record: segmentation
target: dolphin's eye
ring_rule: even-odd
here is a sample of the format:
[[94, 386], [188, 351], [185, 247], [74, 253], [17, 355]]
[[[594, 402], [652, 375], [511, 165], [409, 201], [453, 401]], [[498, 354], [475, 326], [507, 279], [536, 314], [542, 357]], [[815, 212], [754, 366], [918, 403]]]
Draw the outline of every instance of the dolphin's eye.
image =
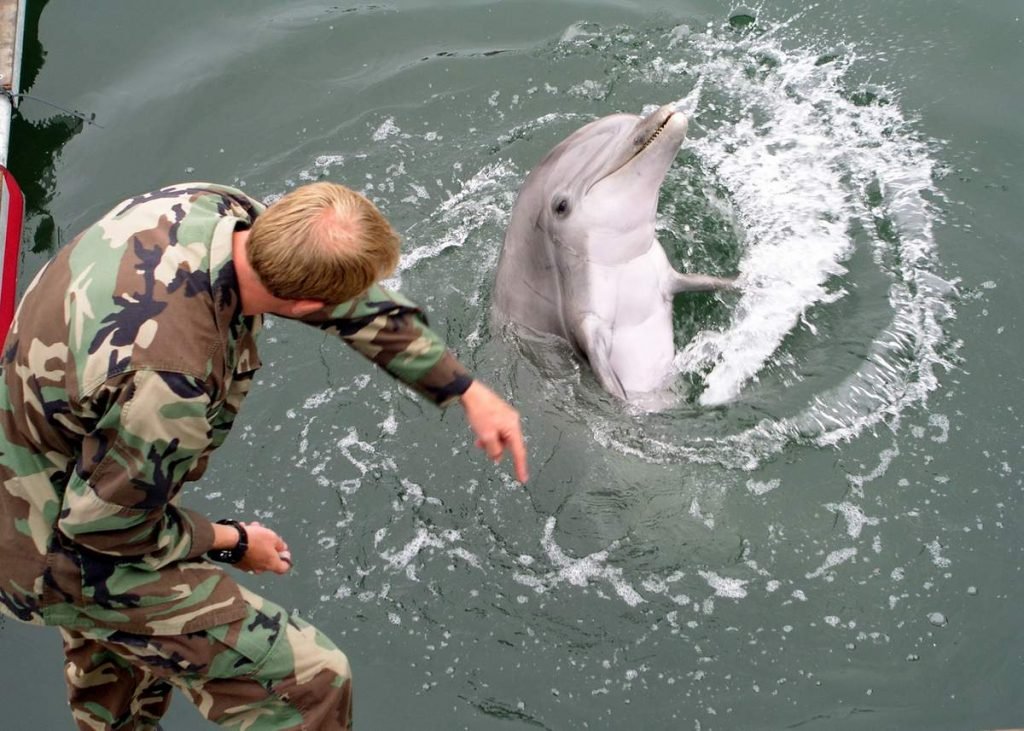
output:
[[569, 211], [570, 206], [567, 198], [557, 198], [553, 204], [553, 209], [556, 215], [565, 216]]

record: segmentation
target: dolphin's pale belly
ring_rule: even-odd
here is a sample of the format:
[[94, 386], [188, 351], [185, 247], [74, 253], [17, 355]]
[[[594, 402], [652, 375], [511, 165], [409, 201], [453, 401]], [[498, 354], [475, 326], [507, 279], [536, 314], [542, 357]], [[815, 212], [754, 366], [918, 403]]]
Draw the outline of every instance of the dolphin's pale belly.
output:
[[611, 364], [614, 371], [627, 394], [640, 394], [658, 390], [667, 386], [674, 372], [674, 345], [672, 335], [670, 311], [662, 312], [653, 312], [647, 320], [636, 326], [615, 328], [612, 341]]
[[660, 244], [655, 242], [647, 252], [628, 261], [617, 263], [613, 266], [593, 265], [591, 291], [602, 296], [591, 304], [610, 330], [610, 365], [627, 393], [645, 393], [665, 388], [673, 373], [674, 348], [671, 295], [667, 291], [667, 277], [671, 270]]

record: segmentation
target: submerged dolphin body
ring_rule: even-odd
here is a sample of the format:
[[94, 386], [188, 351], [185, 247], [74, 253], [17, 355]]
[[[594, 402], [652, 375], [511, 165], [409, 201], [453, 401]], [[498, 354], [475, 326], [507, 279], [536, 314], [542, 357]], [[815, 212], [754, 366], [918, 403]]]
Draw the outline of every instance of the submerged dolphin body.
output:
[[656, 237], [655, 222], [659, 190], [687, 132], [686, 116], [666, 105], [646, 117], [626, 114], [611, 115], [585, 125], [556, 146], [527, 176], [512, 211], [497, 269], [494, 295], [495, 315], [540, 333], [550, 333], [564, 338], [589, 363], [603, 388], [623, 400], [664, 388], [673, 376], [674, 341], [672, 323], [672, 298], [676, 293], [731, 288], [734, 280], [699, 274], [681, 274], [673, 269]]

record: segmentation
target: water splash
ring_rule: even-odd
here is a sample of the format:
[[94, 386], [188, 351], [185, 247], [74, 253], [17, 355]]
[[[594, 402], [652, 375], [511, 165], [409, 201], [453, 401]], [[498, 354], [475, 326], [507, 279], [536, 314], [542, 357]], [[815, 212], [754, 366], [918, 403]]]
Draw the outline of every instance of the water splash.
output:
[[672, 103], [674, 111], [682, 113], [689, 117], [695, 116], [699, 107], [704, 86], [704, 78], [700, 76], [691, 91], [679, 99]]
[[[694, 42], [703, 59], [698, 70], [738, 118], [724, 121], [695, 144], [694, 152], [728, 192], [749, 247], [741, 262], [743, 293], [728, 327], [699, 334], [679, 356], [677, 363], [683, 372], [706, 372], [700, 403], [710, 407], [735, 400], [811, 308], [836, 301], [847, 293], [836, 279], [847, 273], [844, 262], [854, 250], [853, 229], [873, 230], [873, 218], [879, 215], [892, 219], [896, 242], [874, 236], [873, 246], [885, 250], [895, 248], [901, 268], [885, 272], [892, 280], [893, 324], [874, 349], [871, 364], [843, 388], [849, 395], [861, 390], [875, 406], [894, 403], [915, 377], [923, 383], [914, 395], [935, 386], [930, 369], [936, 360], [933, 345], [942, 339], [935, 315], [946, 308], [936, 304], [936, 288], [919, 285], [939, 278], [932, 274], [934, 243], [930, 226], [934, 215], [924, 196], [934, 190], [934, 165], [926, 145], [917, 140], [895, 104], [870, 103], [848, 92], [847, 78], [857, 53], [826, 57], [809, 48], [786, 49], [777, 37], [769, 35], [742, 41], [703, 35]], [[832, 433], [865, 415], [859, 403], [846, 414], [838, 407], [812, 407], [799, 421], [818, 422], [818, 434]], [[895, 357], [907, 348], [916, 352], [909, 363]]]
[[663, 460], [683, 459], [749, 468], [795, 439], [826, 445], [844, 441], [885, 420], [896, 424], [905, 408], [925, 401], [938, 384], [936, 369], [951, 367], [942, 321], [954, 315], [950, 303], [957, 289], [940, 275], [933, 229], [938, 213], [930, 201], [943, 198], [936, 186], [935, 142], [922, 140], [897, 103], [898, 94], [880, 85], [867, 87], [853, 81], [861, 58], [854, 47], [825, 52], [789, 37], [784, 23], [744, 37], [712, 30], [671, 40], [686, 49], [683, 60], [654, 59], [647, 70], [667, 84], [696, 76], [696, 84], [674, 104], [692, 115], [695, 138], [689, 145], [703, 179], [703, 192], [725, 209], [743, 249], [739, 265], [741, 293], [727, 324], [699, 332], [676, 356], [678, 370], [700, 384], [699, 405], [719, 408], [743, 402], [747, 388], [765, 373], [791, 372], [790, 382], [804, 381], [799, 351], [786, 350], [786, 340], [803, 329], [827, 349], [840, 346], [815, 330], [813, 316], [848, 297], [865, 272], [847, 270], [858, 247], [867, 248], [876, 271], [869, 276], [888, 282], [889, 320], [865, 346], [866, 356], [842, 381], [812, 392], [805, 406], [792, 415], [762, 420], [742, 432], [680, 441], [668, 434], [644, 433], [627, 440], [614, 437], [615, 426], [595, 425], [594, 436], [621, 451]]

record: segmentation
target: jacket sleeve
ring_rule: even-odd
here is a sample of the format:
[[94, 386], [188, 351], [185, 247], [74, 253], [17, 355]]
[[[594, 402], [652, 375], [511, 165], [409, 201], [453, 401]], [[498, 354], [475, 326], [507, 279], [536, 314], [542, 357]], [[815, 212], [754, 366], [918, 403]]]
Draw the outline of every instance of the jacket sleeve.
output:
[[155, 569], [180, 560], [199, 557], [213, 546], [213, 529], [209, 520], [198, 514], [172, 504], [185, 479], [194, 479], [193, 469], [201, 473], [212, 435], [208, 414], [210, 399], [202, 383], [187, 375], [152, 371], [137, 371], [105, 383], [89, 400], [97, 417], [94, 428], [84, 437], [82, 451], [66, 489], [58, 525], [60, 531], [78, 546], [102, 554], [136, 559]]
[[420, 308], [400, 295], [376, 285], [363, 295], [346, 303], [303, 317], [303, 321], [338, 337], [364, 356], [438, 405], [445, 406], [465, 392], [473, 380], [469, 372], [449, 350], [441, 337], [429, 328], [426, 317]]

